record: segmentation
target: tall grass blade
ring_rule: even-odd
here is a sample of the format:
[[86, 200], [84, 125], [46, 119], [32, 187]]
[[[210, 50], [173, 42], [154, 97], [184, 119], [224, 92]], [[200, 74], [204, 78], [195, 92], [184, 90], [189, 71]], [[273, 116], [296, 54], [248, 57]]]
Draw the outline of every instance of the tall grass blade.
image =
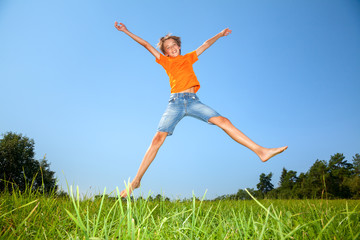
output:
[[266, 229], [268, 226], [267, 222], [268, 224], [269, 214], [270, 211], [267, 211], [266, 217], [265, 219], [265, 223], [264, 221], [263, 225], [259, 238], [259, 240], [263, 239], [264, 233]]
[[106, 190], [106, 187], [105, 187], [101, 201], [100, 207], [99, 208], [98, 215], [96, 220], [95, 225], [93, 232], [93, 236], [94, 238], [97, 234], [97, 229], [99, 222], [100, 217], [101, 215], [102, 207], [104, 202]]
[[15, 211], [19, 209], [23, 208], [34, 203], [38, 201], [38, 199], [37, 199], [33, 201], [21, 206], [14, 209], [0, 216], [0, 218], [2, 218], [9, 214], [10, 214]]

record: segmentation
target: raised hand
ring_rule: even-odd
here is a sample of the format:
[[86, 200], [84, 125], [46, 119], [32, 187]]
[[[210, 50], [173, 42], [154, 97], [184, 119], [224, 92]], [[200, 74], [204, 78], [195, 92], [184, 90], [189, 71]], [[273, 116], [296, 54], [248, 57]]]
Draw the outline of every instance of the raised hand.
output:
[[198, 49], [196, 49], [197, 56], [201, 56], [200, 55], [220, 38], [228, 35], [233, 31], [228, 28], [225, 29], [221, 31], [221, 32], [217, 34], [213, 37], [204, 42], [203, 46], [202, 44]]
[[115, 28], [120, 31], [124, 31], [122, 32], [127, 31], [128, 31], [128, 30], [124, 24], [123, 23], [119, 23], [115, 21]]
[[146, 41], [140, 37], [136, 35], [131, 32], [126, 28], [125, 24], [121, 23], [119, 23], [115, 21], [115, 28], [118, 30], [123, 32], [134, 40], [138, 43], [143, 46], [153, 55], [158, 59], [160, 59], [160, 53]]
[[228, 28], [225, 29], [221, 31], [221, 36], [227, 36], [233, 31]]

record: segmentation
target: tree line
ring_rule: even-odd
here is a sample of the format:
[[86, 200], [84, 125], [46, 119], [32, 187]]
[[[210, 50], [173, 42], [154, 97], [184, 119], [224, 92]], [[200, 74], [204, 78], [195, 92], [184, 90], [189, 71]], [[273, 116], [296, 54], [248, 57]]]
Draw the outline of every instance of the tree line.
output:
[[[259, 199], [265, 198], [270, 199], [317, 199], [321, 198], [332, 199], [360, 199], [360, 155], [356, 153], [351, 162], [347, 161], [342, 153], [336, 153], [330, 157], [330, 161], [320, 160], [316, 160], [307, 172], [298, 174], [296, 171], [290, 170], [283, 168], [278, 186], [276, 189], [271, 181], [273, 173], [268, 174], [262, 173], [259, 178], [259, 182], [256, 189], [251, 188], [247, 189], [252, 195]], [[216, 198], [215, 200], [224, 199], [243, 200], [251, 198], [245, 190], [239, 189], [237, 193], [233, 194], [225, 195]]]
[[[256, 189], [250, 188], [247, 189], [250, 194], [259, 199], [265, 198], [272, 199], [314, 199], [318, 198], [335, 199], [360, 199], [360, 154], [355, 154], [350, 162], [345, 159], [344, 155], [340, 153], [336, 153], [330, 157], [329, 161], [321, 160], [316, 160], [307, 172], [299, 174], [295, 171], [283, 168], [278, 186], [275, 189], [272, 183], [272, 173], [267, 174], [263, 173], [259, 176], [259, 182]], [[59, 195], [67, 195], [62, 191], [58, 192], [58, 187], [56, 183], [55, 172], [50, 170], [50, 165], [46, 158], [39, 160], [35, 159], [34, 144], [34, 140], [12, 132], [7, 132], [0, 141], [0, 192], [6, 190], [11, 192], [15, 189], [23, 192], [27, 190], [35, 191], [39, 191], [43, 193], [56, 193]], [[243, 189], [239, 189], [237, 193], [225, 195], [216, 198], [213, 200], [226, 199], [231, 199], [238, 200], [251, 199], [250, 195]], [[155, 200], [162, 198], [168, 199], [158, 194], [154, 199]]]
[[0, 139], [0, 192], [5, 192], [3, 191], [11, 192], [15, 190], [23, 192], [28, 191], [37, 191], [41, 193], [51, 193], [64, 194], [62, 191], [58, 193], [58, 187], [56, 183], [55, 172], [50, 170], [50, 165], [45, 156], [40, 160], [35, 159], [35, 154], [34, 147], [35, 143], [33, 139], [11, 132], [4, 134], [2, 139]]

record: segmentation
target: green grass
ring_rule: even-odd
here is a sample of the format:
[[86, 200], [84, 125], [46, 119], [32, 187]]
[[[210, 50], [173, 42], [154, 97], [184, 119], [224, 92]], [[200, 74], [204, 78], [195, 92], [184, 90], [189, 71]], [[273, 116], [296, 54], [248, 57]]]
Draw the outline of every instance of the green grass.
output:
[[194, 198], [187, 202], [175, 201], [149, 201], [145, 199], [139, 199], [135, 201], [120, 199], [118, 189], [114, 192], [115, 198], [103, 197], [99, 199], [90, 198], [81, 200], [79, 196], [79, 190], [70, 188], [71, 198], [57, 198], [53, 195], [48, 196], [33, 192], [20, 193], [16, 192], [12, 194], [4, 193], [0, 194], [0, 239], [360, 239], [360, 217], [359, 200], [265, 200], [237, 201], [233, 200], [219, 201], [199, 201]]

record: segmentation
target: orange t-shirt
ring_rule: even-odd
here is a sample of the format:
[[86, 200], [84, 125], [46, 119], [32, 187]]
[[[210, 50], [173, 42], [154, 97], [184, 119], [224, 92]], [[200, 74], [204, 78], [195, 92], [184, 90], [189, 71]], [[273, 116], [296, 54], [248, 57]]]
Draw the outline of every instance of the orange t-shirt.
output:
[[167, 57], [160, 53], [160, 59], [156, 58], [156, 62], [162, 65], [168, 75], [171, 89], [171, 93], [177, 93], [185, 90], [192, 87], [195, 87], [195, 94], [199, 90], [200, 84], [195, 74], [192, 66], [198, 59], [196, 52], [196, 50], [185, 55], [180, 55], [174, 58], [170, 57]]

